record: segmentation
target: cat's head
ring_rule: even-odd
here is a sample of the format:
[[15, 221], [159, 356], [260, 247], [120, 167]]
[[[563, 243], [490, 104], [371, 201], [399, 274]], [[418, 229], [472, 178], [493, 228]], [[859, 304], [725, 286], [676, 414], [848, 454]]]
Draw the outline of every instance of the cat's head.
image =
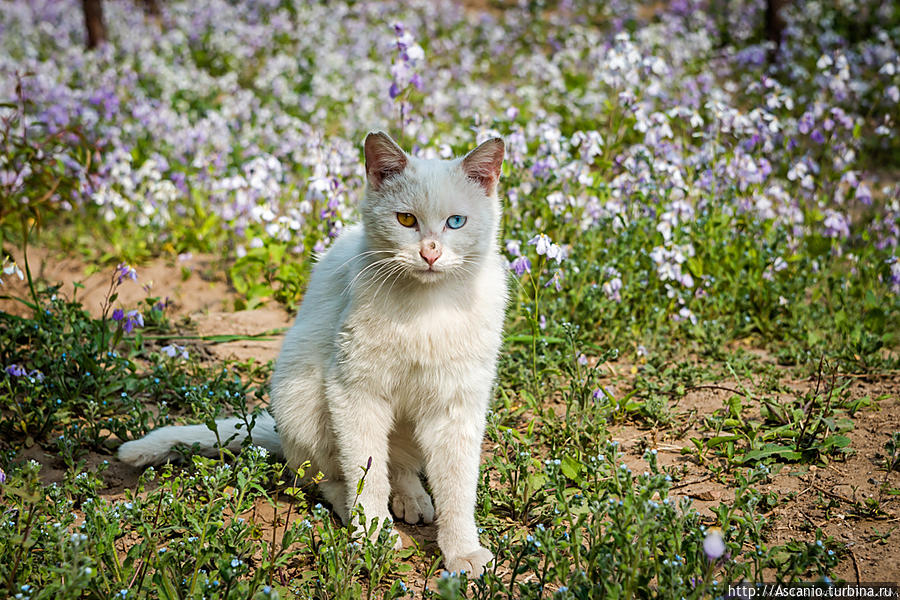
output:
[[425, 160], [408, 155], [384, 132], [371, 132], [365, 140], [367, 187], [361, 210], [369, 249], [379, 253], [374, 258], [393, 265], [392, 272], [413, 277], [424, 282], [437, 282], [450, 276], [460, 277], [475, 273], [486, 254], [494, 248], [500, 217], [500, 204], [495, 193], [505, 149], [503, 141], [497, 137], [486, 141], [463, 157], [452, 160]]

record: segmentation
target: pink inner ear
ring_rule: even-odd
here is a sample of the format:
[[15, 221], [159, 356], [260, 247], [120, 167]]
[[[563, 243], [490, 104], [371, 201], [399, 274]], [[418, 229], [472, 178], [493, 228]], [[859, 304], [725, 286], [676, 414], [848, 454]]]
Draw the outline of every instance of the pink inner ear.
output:
[[382, 132], [375, 132], [368, 135], [365, 141], [364, 148], [367, 177], [373, 188], [377, 189], [383, 181], [392, 175], [402, 172], [406, 168], [408, 161], [405, 154], [390, 137]]
[[499, 138], [494, 138], [483, 143], [465, 157], [462, 163], [462, 167], [467, 177], [478, 183], [484, 189], [486, 194], [492, 195], [499, 177], [505, 150], [503, 141]]

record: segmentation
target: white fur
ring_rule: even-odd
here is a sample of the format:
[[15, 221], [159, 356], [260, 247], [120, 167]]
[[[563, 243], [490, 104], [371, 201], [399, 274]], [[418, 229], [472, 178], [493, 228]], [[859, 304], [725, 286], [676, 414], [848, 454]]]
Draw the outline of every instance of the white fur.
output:
[[[275, 420], [284, 456], [294, 468], [307, 459], [326, 476], [320, 489], [345, 521], [356, 496], [356, 485], [371, 457], [360, 501], [368, 517], [388, 518], [390, 505], [396, 517], [412, 523], [438, 521], [438, 541], [448, 570], [480, 574], [493, 555], [479, 543], [474, 517], [480, 453], [485, 417], [493, 385], [507, 299], [507, 275], [496, 247], [501, 209], [494, 190], [503, 150], [500, 140], [487, 141], [464, 160], [427, 161], [404, 155], [385, 134], [371, 134], [365, 143], [369, 184], [361, 209], [363, 224], [346, 228], [316, 266], [294, 326], [287, 334], [272, 377], [270, 411]], [[204, 425], [184, 428], [165, 428], [121, 447], [120, 458], [135, 465], [166, 461], [175, 442], [214, 446], [214, 438]], [[258, 422], [253, 432], [254, 441], [276, 452], [273, 433], [259, 431], [270, 423]], [[436, 244], [443, 252], [430, 270], [419, 251], [423, 244]], [[406, 228], [397, 221], [397, 212], [412, 213], [419, 220], [416, 228]], [[455, 231], [444, 226], [451, 214], [467, 216], [466, 225]], [[227, 420], [220, 425], [220, 437], [244, 435]], [[435, 499], [434, 507], [419, 479], [424, 470]], [[382, 164], [391, 167], [382, 174], [375, 169]], [[485, 163], [494, 167], [485, 180]]]
[[[192, 446], [197, 443], [201, 454], [211, 457], [218, 456], [217, 436], [205, 425], [192, 425], [190, 426], [168, 426], [155, 430], [140, 440], [130, 441], [121, 445], [118, 451], [119, 459], [135, 466], [159, 464], [178, 458], [179, 454], [172, 448], [177, 445]], [[275, 422], [269, 413], [265, 412], [257, 416], [252, 432], [252, 442], [278, 455], [282, 455], [282, 446], [278, 435], [275, 430]], [[233, 452], [239, 450], [243, 441], [247, 436], [244, 422], [237, 418], [217, 420], [218, 442]]]

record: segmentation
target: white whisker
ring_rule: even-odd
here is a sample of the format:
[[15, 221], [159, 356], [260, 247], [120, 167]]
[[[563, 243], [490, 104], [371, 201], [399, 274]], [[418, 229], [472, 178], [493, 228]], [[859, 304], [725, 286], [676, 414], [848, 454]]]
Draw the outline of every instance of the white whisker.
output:
[[392, 256], [390, 256], [373, 262], [361, 269], [347, 285], [341, 293], [344, 294], [351, 289], [358, 279], [369, 270], [380, 265], [389, 264], [396, 259]]
[[393, 281], [388, 291], [388, 296], [393, 286], [400, 277], [405, 271], [405, 266], [402, 262], [398, 262], [393, 269], [389, 270], [383, 278], [372, 299], [378, 298], [377, 297], [384, 284], [393, 277]]
[[358, 258], [374, 254], [385, 253], [390, 253], [390, 251], [384, 250], [368, 250], [355, 255], [343, 262], [340, 266], [335, 269], [336, 271], [342, 268], [350, 262]]

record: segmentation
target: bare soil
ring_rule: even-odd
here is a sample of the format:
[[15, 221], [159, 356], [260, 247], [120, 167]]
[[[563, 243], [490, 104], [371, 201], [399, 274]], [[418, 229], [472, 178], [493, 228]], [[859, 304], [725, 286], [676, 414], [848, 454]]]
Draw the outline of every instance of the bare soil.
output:
[[[821, 466], [787, 464], [776, 470], [763, 491], [774, 492], [780, 499], [767, 515], [769, 544], [778, 544], [793, 540], [813, 541], [818, 528], [847, 547], [834, 574], [849, 581], [895, 582], [900, 571], [900, 555], [896, 551], [900, 521], [900, 496], [886, 494], [886, 490], [900, 488], [900, 472], [884, 470], [884, 445], [892, 433], [900, 430], [900, 373], [854, 376], [849, 392], [854, 399], [868, 396], [875, 402], [854, 415], [854, 427], [848, 434], [853, 452], [846, 460]], [[139, 305], [148, 295], [170, 299], [172, 320], [188, 333], [202, 336], [227, 334], [256, 335], [289, 327], [292, 316], [275, 304], [249, 311], [232, 311], [237, 296], [222, 273], [215, 269], [215, 257], [197, 256], [179, 260], [157, 259], [138, 267], [139, 280], [121, 284], [118, 303], [127, 308]], [[713, 478], [711, 472], [683, 449], [693, 446], [689, 438], [709, 436], [698, 427], [704, 417], [720, 409], [731, 394], [726, 388], [738, 385], [733, 382], [711, 382], [721, 388], [691, 390], [674, 408], [676, 418], [672, 427], [649, 430], [628, 423], [611, 428], [610, 437], [620, 442], [632, 470], [646, 470], [642, 455], [647, 447], [657, 448], [660, 465], [682, 467], [685, 476], [674, 485], [673, 494], [693, 498], [694, 506], [712, 522], [711, 507], [733, 500], [734, 488]], [[85, 286], [76, 293], [93, 315], [100, 315], [110, 282], [110, 270], [89, 274], [80, 259], [55, 256], [41, 248], [30, 251], [32, 273], [49, 284], [63, 283], [62, 292], [71, 294], [76, 280]], [[198, 343], [212, 359], [234, 358], [264, 362], [276, 358], [283, 333], [262, 339], [224, 343]], [[126, 489], [135, 487], [141, 471], [117, 461], [113, 455], [94, 454], [86, 458], [90, 469], [108, 460], [103, 497], [120, 499]], [[425, 573], [436, 555], [435, 527], [399, 525], [406, 546], [414, 542], [426, 550], [426, 558], [417, 560], [410, 575], [420, 589], [425, 583]], [[266, 537], [284, 527], [289, 499], [278, 499], [277, 508], [262, 504], [253, 512]], [[23, 451], [23, 456], [43, 463], [43, 476], [47, 482], [62, 480], [66, 467], [55, 453], [36, 446]], [[812, 379], [796, 380], [787, 368], [780, 380], [800, 392], [816, 385]], [[4, 293], [26, 297], [27, 285], [6, 276]], [[22, 314], [26, 307], [9, 300], [0, 300], [0, 310]], [[629, 373], [630, 365], [613, 365], [618, 373]], [[552, 398], [547, 400], [557, 412], [566, 409]], [[878, 502], [878, 510], [866, 509], [866, 500]], [[485, 453], [494, 449], [486, 442]], [[757, 354], [765, 361], [764, 351]]]

